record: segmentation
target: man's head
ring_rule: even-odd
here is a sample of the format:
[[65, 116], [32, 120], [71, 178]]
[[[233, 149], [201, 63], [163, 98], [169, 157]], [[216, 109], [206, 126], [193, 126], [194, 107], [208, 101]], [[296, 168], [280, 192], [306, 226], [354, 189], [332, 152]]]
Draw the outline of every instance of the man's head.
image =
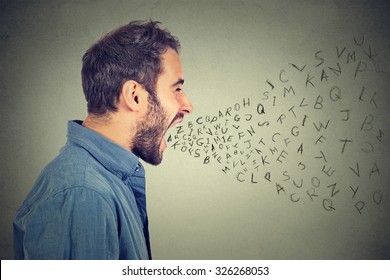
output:
[[167, 31], [159, 29], [158, 22], [145, 22], [135, 21], [110, 32], [89, 48], [83, 57], [82, 76], [82, 84], [88, 108], [88, 113], [98, 115], [103, 115], [117, 110], [117, 103], [124, 83], [128, 80], [133, 80], [143, 85], [146, 90], [151, 93], [155, 93], [155, 86], [159, 75], [162, 71], [161, 64], [161, 55], [166, 52], [169, 48], [175, 50], [178, 54], [180, 47], [180, 42]]
[[180, 43], [166, 30], [160, 29], [157, 22], [145, 22], [134, 21], [109, 33], [91, 47], [83, 56], [82, 83], [89, 113], [95, 119], [107, 119], [111, 121], [103, 122], [107, 128], [94, 126], [94, 129], [122, 145], [147, 162], [155, 165], [161, 163], [163, 151], [166, 147], [165, 134], [168, 128], [182, 120], [184, 116], [192, 111], [192, 106], [182, 90], [184, 81], [179, 54]]

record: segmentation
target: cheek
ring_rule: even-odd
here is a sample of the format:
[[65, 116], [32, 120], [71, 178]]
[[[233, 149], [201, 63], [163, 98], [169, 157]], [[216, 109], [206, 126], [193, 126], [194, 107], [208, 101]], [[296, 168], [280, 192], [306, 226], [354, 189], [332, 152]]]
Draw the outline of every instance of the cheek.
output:
[[163, 105], [169, 117], [170, 116], [175, 116], [179, 111], [180, 105], [177, 99], [176, 98], [172, 98], [166, 101]]

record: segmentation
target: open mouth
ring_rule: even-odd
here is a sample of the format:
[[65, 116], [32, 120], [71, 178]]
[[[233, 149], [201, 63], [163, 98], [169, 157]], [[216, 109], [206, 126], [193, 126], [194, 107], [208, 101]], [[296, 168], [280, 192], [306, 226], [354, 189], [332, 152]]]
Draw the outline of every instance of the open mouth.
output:
[[172, 121], [168, 128], [168, 129], [178, 124], [179, 122], [180, 124], [183, 120], [184, 116], [183, 114], [177, 114]]
[[163, 151], [167, 146], [167, 136], [169, 129], [170, 129], [183, 121], [184, 115], [179, 113], [175, 116], [170, 124], [166, 130], [166, 131], [163, 137], [162, 141]]

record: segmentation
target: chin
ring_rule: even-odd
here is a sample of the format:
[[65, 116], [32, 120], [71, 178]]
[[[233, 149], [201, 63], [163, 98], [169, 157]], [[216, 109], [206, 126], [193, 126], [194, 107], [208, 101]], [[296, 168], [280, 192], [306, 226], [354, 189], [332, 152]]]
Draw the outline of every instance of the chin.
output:
[[161, 160], [151, 161], [147, 162], [150, 164], [154, 166], [157, 166], [161, 164], [162, 160], [161, 158]]
[[142, 158], [144, 161], [152, 165], [156, 166], [160, 165], [163, 159], [162, 153], [161, 153], [157, 156], [151, 156], [146, 158]]

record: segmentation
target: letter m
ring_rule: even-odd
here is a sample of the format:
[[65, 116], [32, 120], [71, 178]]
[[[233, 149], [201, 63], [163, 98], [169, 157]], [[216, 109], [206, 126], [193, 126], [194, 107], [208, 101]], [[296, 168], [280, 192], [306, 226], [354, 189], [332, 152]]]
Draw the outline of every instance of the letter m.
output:
[[295, 97], [295, 92], [293, 87], [291, 85], [289, 89], [288, 90], [285, 86], [284, 89], [284, 97], [286, 97], [286, 94], [291, 92], [291, 90], [293, 94]]

